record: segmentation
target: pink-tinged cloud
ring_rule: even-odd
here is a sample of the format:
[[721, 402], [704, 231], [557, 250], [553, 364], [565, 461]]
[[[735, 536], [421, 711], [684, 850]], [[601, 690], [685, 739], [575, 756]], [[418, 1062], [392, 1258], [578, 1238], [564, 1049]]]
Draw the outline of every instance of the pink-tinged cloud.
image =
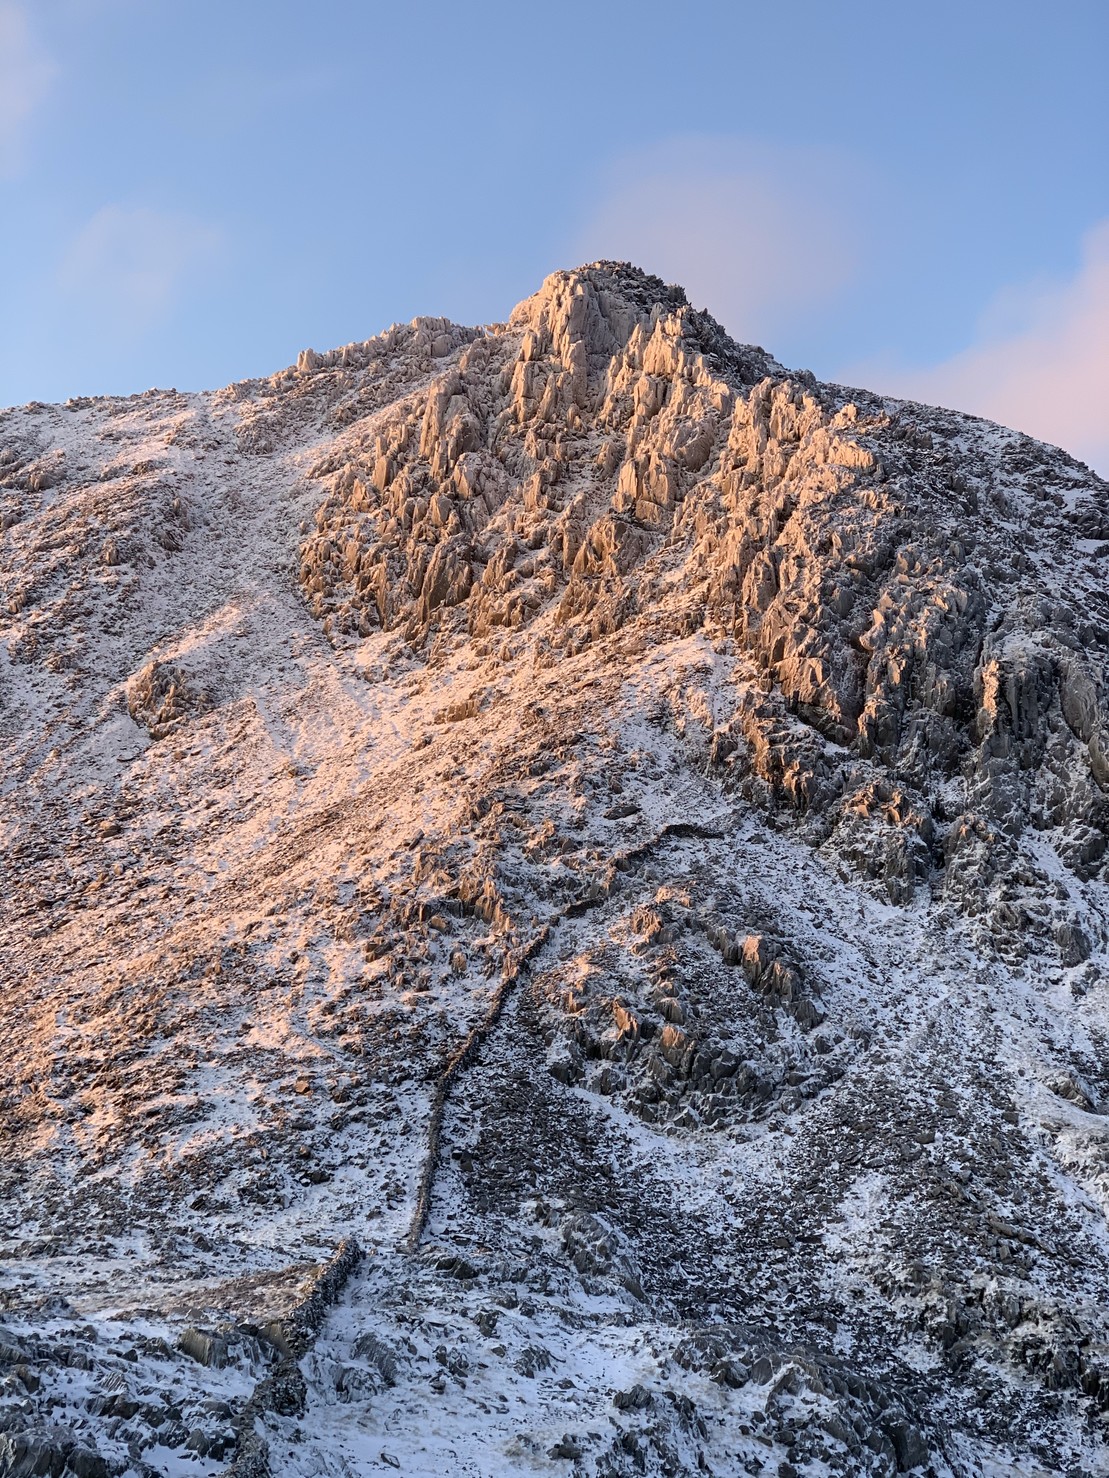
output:
[[0, 178], [9, 178], [19, 173], [24, 163], [27, 129], [33, 114], [45, 98], [57, 71], [55, 64], [35, 38], [29, 23], [27, 7], [12, 0], [0, 0]]
[[908, 368], [875, 362], [853, 366], [838, 377], [845, 383], [867, 385], [882, 392], [972, 412], [1064, 448], [1104, 475], [1109, 477], [1109, 219], [1090, 230], [1083, 238], [1081, 264], [1070, 280], [1049, 283], [1039, 282], [1001, 293], [985, 316], [976, 342], [944, 362], [928, 367]]
[[773, 339], [790, 325], [830, 303], [856, 272], [859, 258], [848, 205], [832, 182], [845, 176], [839, 160], [819, 150], [777, 147], [756, 140], [695, 136], [673, 140], [619, 160], [609, 170], [594, 212], [574, 238], [575, 260], [624, 259], [684, 287], [695, 306], [706, 308], [737, 339], [774, 349]]

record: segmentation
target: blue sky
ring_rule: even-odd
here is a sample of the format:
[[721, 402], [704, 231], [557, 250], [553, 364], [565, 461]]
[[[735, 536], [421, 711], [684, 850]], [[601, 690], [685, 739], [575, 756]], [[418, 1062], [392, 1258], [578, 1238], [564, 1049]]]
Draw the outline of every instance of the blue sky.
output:
[[415, 313], [443, 313], [466, 323], [501, 319], [553, 269], [604, 255], [628, 257], [684, 286], [740, 339], [759, 341], [789, 365], [980, 411], [1061, 443], [1109, 473], [1109, 5], [1105, 1], [929, 0], [929, 5], [732, 2], [681, 8], [638, 0], [387, 5], [349, 0], [0, 0], [0, 404], [164, 385], [201, 389], [286, 365], [300, 350], [363, 338]]

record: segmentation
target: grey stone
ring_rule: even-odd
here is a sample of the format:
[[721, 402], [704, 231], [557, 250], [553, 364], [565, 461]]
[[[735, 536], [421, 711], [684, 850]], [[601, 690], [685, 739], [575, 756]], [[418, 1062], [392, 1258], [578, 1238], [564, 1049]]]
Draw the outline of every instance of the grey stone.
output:
[[1091, 951], [1090, 941], [1086, 933], [1076, 922], [1068, 920], [1061, 923], [1055, 929], [1055, 940], [1060, 952], [1061, 961], [1064, 967], [1071, 968], [1083, 963], [1089, 958]]
[[109, 1478], [110, 1470], [108, 1462], [98, 1451], [79, 1445], [73, 1448], [67, 1458], [67, 1465], [77, 1478]]
[[642, 1410], [651, 1404], [652, 1398], [650, 1392], [641, 1384], [637, 1383], [627, 1390], [615, 1392], [613, 1399], [613, 1405], [620, 1410]]
[[227, 1365], [228, 1355], [228, 1343], [225, 1337], [210, 1332], [191, 1327], [184, 1330], [179, 1337], [178, 1346], [182, 1351], [200, 1364], [219, 1369]]

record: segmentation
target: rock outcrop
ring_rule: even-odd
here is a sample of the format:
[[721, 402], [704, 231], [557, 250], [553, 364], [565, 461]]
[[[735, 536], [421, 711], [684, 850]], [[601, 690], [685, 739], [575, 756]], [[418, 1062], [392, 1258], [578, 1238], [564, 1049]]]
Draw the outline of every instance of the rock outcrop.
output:
[[[336, 643], [377, 629], [400, 630], [415, 651], [466, 632], [477, 651], [514, 661], [530, 646], [550, 661], [657, 612], [664, 591], [670, 629], [726, 635], [755, 665], [757, 682], [737, 687], [735, 710], [715, 726], [714, 748], [732, 775], [762, 781], [773, 798], [837, 824], [840, 852], [884, 884], [897, 903], [940, 874], [963, 834], [1052, 832], [1078, 877], [1100, 875], [1109, 825], [1109, 712], [1103, 687], [1109, 616], [1096, 554], [1075, 547], [1105, 515], [1105, 487], [1060, 453], [1050, 462], [1031, 440], [999, 431], [973, 438], [966, 419], [790, 376], [760, 351], [740, 349], [677, 291], [611, 263], [555, 275], [500, 328], [473, 339], [420, 392], [345, 441], [312, 469], [328, 490], [301, 550], [300, 579], [311, 609]], [[392, 332], [362, 355], [411, 352]], [[334, 356], [311, 371], [342, 376]], [[1079, 566], [1066, 575], [1064, 548]]]
[[0, 823], [3, 827], [0, 1137], [0, 1473], [147, 1477], [188, 1461], [266, 1478], [360, 1471], [790, 1474], [1097, 1474], [1108, 1464], [1109, 996], [1109, 487], [1063, 452], [961, 414], [823, 383], [729, 337], [682, 292], [623, 263], [554, 274], [503, 323], [470, 329], [428, 317], [210, 395], [165, 392], [0, 412]]

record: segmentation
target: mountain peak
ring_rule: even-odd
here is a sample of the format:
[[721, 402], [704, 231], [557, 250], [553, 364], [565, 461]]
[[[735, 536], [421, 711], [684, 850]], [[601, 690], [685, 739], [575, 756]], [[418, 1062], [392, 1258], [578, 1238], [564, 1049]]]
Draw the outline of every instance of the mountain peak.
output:
[[729, 337], [679, 289], [622, 262], [555, 272], [501, 324], [470, 328], [429, 316], [209, 395], [162, 392], [0, 413], [0, 790], [5, 843], [0, 1008], [8, 1077], [0, 1093], [1, 1471], [143, 1474], [190, 1451], [282, 1478], [401, 1464], [405, 1471], [514, 1472], [549, 1459], [592, 1474], [929, 1471], [941, 1478], [1109, 1462], [1099, 1421], [1109, 1390], [1103, 1112], [1109, 1093], [1109, 680], [1109, 487], [1062, 452], [972, 417], [823, 383]]

